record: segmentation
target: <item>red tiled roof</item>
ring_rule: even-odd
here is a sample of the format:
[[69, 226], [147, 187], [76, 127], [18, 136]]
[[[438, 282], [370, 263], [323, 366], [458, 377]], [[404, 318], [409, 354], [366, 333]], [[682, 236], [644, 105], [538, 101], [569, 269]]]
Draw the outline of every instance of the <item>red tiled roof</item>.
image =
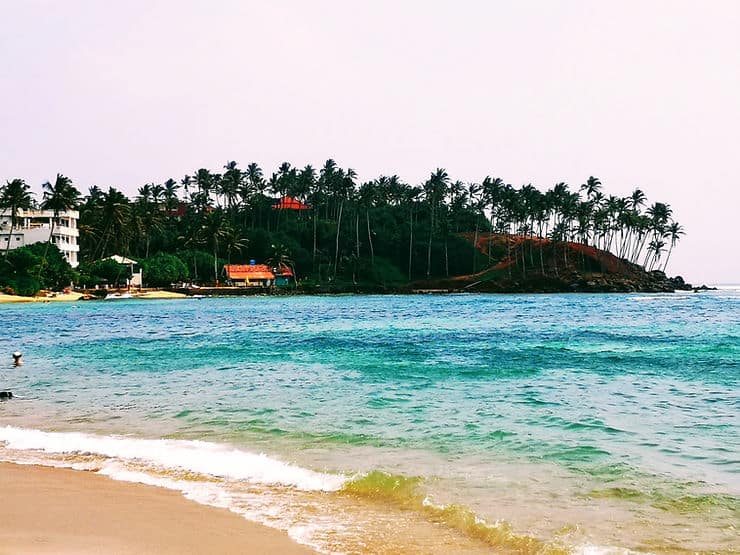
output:
[[286, 196], [275, 202], [272, 207], [273, 209], [286, 210], [284, 209], [295, 210], [307, 210], [311, 207], [294, 198]]
[[224, 267], [228, 279], [237, 280], [271, 280], [275, 278], [275, 275], [267, 265], [263, 264], [247, 265], [227, 264]]
[[292, 277], [293, 273], [290, 267], [283, 265], [282, 267], [278, 269], [280, 273], [279, 275]]

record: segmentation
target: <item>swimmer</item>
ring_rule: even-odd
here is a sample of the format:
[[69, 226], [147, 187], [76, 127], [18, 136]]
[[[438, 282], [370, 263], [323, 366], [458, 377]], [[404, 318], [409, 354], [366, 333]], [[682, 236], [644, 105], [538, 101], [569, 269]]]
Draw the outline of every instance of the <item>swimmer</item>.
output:
[[22, 357], [22, 353], [19, 351], [17, 351], [12, 354], [12, 356], [14, 360], [13, 365], [15, 366], [19, 366], [23, 365]]

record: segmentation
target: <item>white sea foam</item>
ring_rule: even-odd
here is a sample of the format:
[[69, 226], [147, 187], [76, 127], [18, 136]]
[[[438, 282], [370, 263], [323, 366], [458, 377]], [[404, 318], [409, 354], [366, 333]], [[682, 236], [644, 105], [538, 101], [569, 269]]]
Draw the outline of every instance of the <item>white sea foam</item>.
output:
[[[263, 454], [251, 453], [228, 445], [199, 441], [162, 439], [158, 440], [111, 436], [103, 436], [74, 432], [51, 432], [7, 426], [0, 428], [0, 439], [9, 449], [24, 450], [38, 450], [46, 453], [65, 454], [93, 454], [123, 461], [136, 461], [167, 469], [173, 469], [258, 484], [294, 487], [306, 491], [336, 491], [345, 483], [346, 477], [337, 474], [321, 473], [281, 461]], [[111, 470], [111, 477], [115, 477], [115, 470]]]
[[601, 546], [588, 544], [577, 547], [574, 551], [574, 555], [652, 555], [648, 552], [637, 552], [629, 549], [611, 546]]
[[651, 295], [635, 296], [631, 297], [632, 300], [637, 301], [647, 301], [668, 300], [673, 301], [680, 300], [684, 300], [692, 298], [692, 295], [679, 295], [675, 294], [665, 293], [666, 294]]

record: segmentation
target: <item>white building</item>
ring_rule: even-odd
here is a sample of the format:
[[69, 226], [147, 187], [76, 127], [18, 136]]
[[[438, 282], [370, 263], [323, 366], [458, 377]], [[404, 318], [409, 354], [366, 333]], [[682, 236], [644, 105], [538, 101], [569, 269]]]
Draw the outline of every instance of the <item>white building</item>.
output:
[[[11, 231], [11, 214], [9, 210], [0, 211], [0, 252], [5, 252], [10, 242], [10, 249], [41, 242], [47, 242], [52, 229], [52, 222], [55, 213], [51, 210], [33, 210], [19, 210], [17, 214], [17, 222]], [[78, 227], [79, 211], [62, 211], [53, 226], [52, 243], [56, 245], [74, 269], [79, 263], [79, 231]]]

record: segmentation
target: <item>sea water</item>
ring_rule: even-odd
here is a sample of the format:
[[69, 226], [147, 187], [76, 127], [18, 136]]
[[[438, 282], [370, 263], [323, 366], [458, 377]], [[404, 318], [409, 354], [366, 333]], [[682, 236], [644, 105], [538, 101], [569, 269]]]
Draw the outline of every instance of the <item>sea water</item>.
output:
[[[0, 388], [13, 390], [14, 399], [0, 404], [0, 460], [64, 466], [174, 489], [199, 502], [229, 508], [245, 517], [287, 531], [294, 539], [327, 553], [625, 553], [739, 552], [740, 544], [740, 291], [728, 289], [697, 294], [333, 296], [216, 298], [4, 305], [1, 309], [0, 357], [8, 357], [0, 378]], [[13, 368], [10, 353], [23, 350], [25, 365]]]

